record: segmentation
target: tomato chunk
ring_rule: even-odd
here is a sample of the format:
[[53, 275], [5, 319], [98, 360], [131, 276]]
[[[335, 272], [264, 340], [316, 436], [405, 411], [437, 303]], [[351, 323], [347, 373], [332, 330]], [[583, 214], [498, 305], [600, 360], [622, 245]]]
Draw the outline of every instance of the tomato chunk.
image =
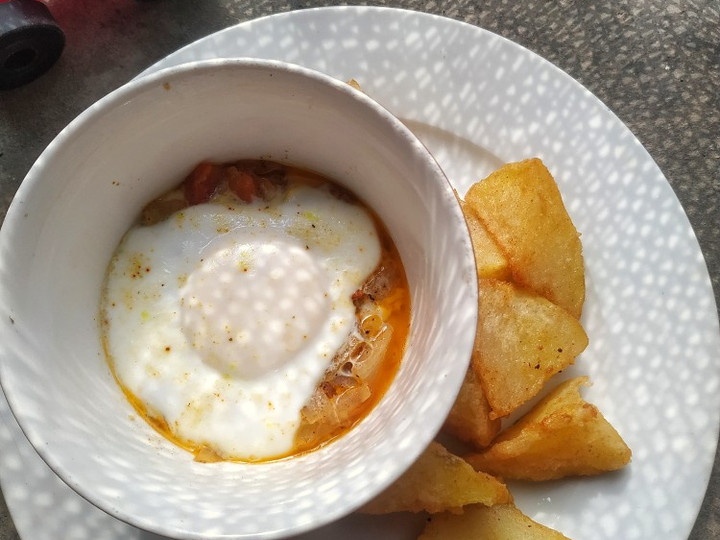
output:
[[221, 167], [208, 162], [199, 163], [184, 182], [184, 191], [185, 197], [190, 205], [200, 204], [209, 201], [217, 188], [221, 178]]
[[233, 167], [227, 168], [227, 179], [229, 189], [239, 198], [245, 202], [248, 203], [252, 202], [253, 198], [256, 194], [256, 183], [252, 174], [246, 171]]

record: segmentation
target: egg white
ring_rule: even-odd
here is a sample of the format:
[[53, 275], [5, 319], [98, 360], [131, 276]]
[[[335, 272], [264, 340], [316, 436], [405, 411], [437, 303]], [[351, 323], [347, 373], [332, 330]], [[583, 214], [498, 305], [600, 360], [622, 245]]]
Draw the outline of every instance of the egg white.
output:
[[105, 342], [110, 361], [121, 384], [141, 402], [150, 415], [162, 417], [174, 435], [184, 441], [213, 448], [223, 458], [259, 460], [291, 453], [302, 407], [313, 393], [332, 357], [354, 328], [355, 316], [351, 297], [380, 262], [381, 249], [374, 223], [365, 208], [339, 200], [324, 189], [303, 185], [294, 187], [277, 200], [230, 206], [210, 203], [189, 207], [152, 226], [135, 226], [123, 238], [109, 267], [103, 298]]

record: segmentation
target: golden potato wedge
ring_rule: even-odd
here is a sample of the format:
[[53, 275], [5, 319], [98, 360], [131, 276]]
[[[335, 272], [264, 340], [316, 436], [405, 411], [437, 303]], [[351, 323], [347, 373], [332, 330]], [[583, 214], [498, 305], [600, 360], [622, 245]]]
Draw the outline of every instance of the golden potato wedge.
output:
[[588, 337], [577, 319], [546, 299], [511, 283], [482, 279], [478, 281], [479, 291], [479, 307], [477, 331], [473, 352], [472, 364], [480, 380], [491, 409], [490, 418], [504, 417], [537, 394], [550, 377], [570, 365], [588, 344]]
[[431, 513], [444, 512], [460, 512], [465, 505], [478, 503], [486, 505], [510, 503], [511, 497], [505, 485], [490, 475], [477, 472], [461, 458], [451, 453], [438, 443], [433, 441], [413, 466], [382, 493], [360, 509], [360, 513], [375, 514], [384, 514], [403, 511], [416, 512], [426, 511]]
[[595, 406], [584, 401], [579, 393], [580, 386], [588, 384], [588, 377], [577, 377], [561, 384], [515, 424], [499, 435], [491, 447], [484, 452], [465, 456], [476, 469], [508, 479], [535, 480], [539, 481], [579, 475], [593, 475], [622, 468], [630, 462], [631, 452], [621, 437]]
[[491, 411], [489, 404], [484, 394], [479, 378], [471, 366], [468, 370], [456, 400], [443, 426], [444, 431], [463, 441], [471, 444], [478, 449], [486, 448], [499, 432], [501, 427], [501, 419], [491, 419], [489, 415]]
[[539, 159], [531, 159], [505, 165], [483, 180], [473, 185], [466, 194], [465, 201], [475, 212], [509, 260], [513, 281], [532, 290], [565, 309], [575, 317], [580, 318], [585, 295], [584, 263], [579, 235], [568, 214], [555, 181], [547, 169]]
[[463, 514], [440, 514], [431, 517], [425, 529], [418, 540], [548, 540], [569, 540], [564, 535], [552, 529], [538, 523], [526, 516], [513, 505], [503, 505], [489, 506], [473, 505], [465, 508]]
[[503, 253], [491, 236], [483, 224], [475, 211], [464, 200], [459, 200], [461, 208], [468, 226], [475, 257], [478, 278], [491, 278], [503, 280], [510, 280], [511, 274], [508, 259]]

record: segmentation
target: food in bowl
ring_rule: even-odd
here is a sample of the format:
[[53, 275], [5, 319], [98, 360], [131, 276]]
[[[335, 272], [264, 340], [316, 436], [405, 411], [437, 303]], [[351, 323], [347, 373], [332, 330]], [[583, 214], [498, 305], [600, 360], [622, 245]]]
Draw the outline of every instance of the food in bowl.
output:
[[355, 425], [385, 393], [402, 358], [410, 323], [410, 299], [406, 276], [395, 244], [378, 216], [350, 191], [320, 174], [273, 161], [248, 159], [227, 163], [201, 162], [179, 186], [146, 204], [139, 219], [123, 237], [109, 265], [101, 301], [103, 347], [115, 378], [137, 412], [171, 441], [194, 453], [197, 461], [262, 461], [290, 456], [319, 447]]

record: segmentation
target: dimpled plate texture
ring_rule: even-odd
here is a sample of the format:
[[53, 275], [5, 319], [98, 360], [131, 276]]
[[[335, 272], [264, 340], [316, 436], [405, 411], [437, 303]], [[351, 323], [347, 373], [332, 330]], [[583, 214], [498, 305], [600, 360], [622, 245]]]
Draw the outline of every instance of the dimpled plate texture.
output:
[[[357, 78], [367, 93], [405, 120], [433, 152], [460, 193], [500, 163], [538, 155], [555, 175], [572, 217], [583, 236], [588, 290], [583, 322], [590, 337], [590, 346], [567, 375], [589, 374], [595, 384], [583, 394], [603, 411], [634, 451], [632, 464], [624, 472], [591, 479], [570, 480], [533, 486], [511, 486], [519, 507], [531, 516], [575, 539], [682, 539], [688, 536], [701, 502], [714, 457], [718, 430], [720, 338], [716, 309], [704, 261], [688, 221], [662, 173], [632, 134], [604, 105], [572, 79], [533, 53], [481, 29], [429, 15], [371, 8], [334, 8], [290, 13], [252, 21], [208, 37], [166, 58], [162, 66], [203, 58], [239, 55], [282, 59], [318, 69], [340, 79]], [[58, 530], [73, 530], [73, 538], [151, 538], [102, 514], [61, 484], [27, 446], [5, 411], [4, 448], [13, 440], [17, 450], [2, 456], [3, 489], [19, 529], [26, 539], [36, 540]], [[422, 520], [353, 516], [302, 537], [306, 540], [382, 538], [415, 539]], [[48, 528], [35, 515], [46, 515]]]

